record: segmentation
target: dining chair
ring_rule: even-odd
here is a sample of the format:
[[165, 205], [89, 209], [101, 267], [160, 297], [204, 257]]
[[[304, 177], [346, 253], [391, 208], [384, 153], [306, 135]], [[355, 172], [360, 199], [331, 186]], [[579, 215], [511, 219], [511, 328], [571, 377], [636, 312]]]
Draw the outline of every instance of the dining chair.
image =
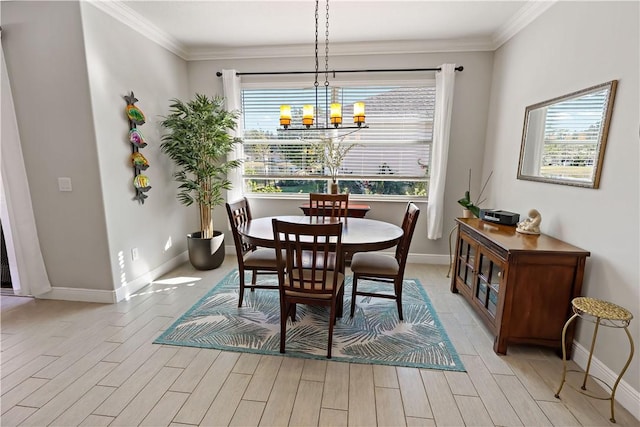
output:
[[[238, 307], [242, 306], [245, 288], [250, 288], [252, 292], [256, 289], [277, 289], [278, 285], [263, 285], [257, 284], [257, 275], [262, 274], [276, 274], [277, 270], [277, 263], [275, 250], [271, 248], [259, 248], [246, 242], [238, 231], [238, 226], [244, 224], [252, 219], [250, 207], [247, 199], [245, 197], [235, 202], [225, 204], [235, 245], [238, 264], [239, 280], [240, 284], [239, 289], [239, 296]], [[250, 285], [245, 285], [245, 271], [251, 271], [252, 275]]]
[[[403, 235], [396, 247], [395, 256], [372, 252], [361, 252], [353, 255], [350, 267], [353, 274], [352, 294], [350, 316], [353, 317], [355, 309], [357, 295], [392, 299], [396, 300], [399, 318], [403, 321], [402, 302], [402, 292], [404, 273], [409, 249], [420, 210], [413, 202], [409, 202], [406, 209], [402, 224]], [[393, 284], [394, 288], [394, 294], [377, 293], [364, 291], [358, 291], [358, 281], [361, 279]]]
[[322, 218], [346, 218], [348, 215], [348, 203], [349, 193], [339, 194], [309, 193], [309, 200], [310, 204], [309, 211], [311, 217]]
[[[331, 358], [333, 332], [336, 317], [342, 313], [342, 304], [344, 293], [344, 274], [336, 264], [329, 261], [331, 253], [336, 253], [339, 260], [341, 251], [342, 221], [323, 224], [304, 224], [281, 221], [274, 218], [272, 222], [277, 261], [280, 298], [280, 353], [285, 353], [286, 329], [287, 317], [295, 321], [297, 304], [330, 306], [327, 358]], [[302, 257], [311, 255], [311, 265], [308, 269], [303, 265]]]

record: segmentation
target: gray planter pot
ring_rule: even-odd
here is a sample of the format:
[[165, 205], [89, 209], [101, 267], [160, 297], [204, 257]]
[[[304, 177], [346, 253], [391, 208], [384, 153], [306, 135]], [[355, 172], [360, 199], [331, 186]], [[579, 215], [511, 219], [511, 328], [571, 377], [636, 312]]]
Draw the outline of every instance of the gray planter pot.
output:
[[225, 257], [224, 234], [219, 231], [214, 231], [214, 237], [209, 239], [201, 238], [202, 232], [195, 232], [187, 235], [189, 259], [194, 268], [201, 270], [209, 270], [217, 268], [221, 265]]

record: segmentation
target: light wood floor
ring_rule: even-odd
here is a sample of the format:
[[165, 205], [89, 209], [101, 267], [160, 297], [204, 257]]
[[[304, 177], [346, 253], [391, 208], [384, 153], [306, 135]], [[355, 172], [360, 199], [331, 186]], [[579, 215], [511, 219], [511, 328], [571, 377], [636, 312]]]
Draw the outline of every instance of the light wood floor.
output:
[[[508, 356], [497, 356], [492, 349], [492, 337], [460, 296], [450, 293], [446, 266], [409, 265], [405, 276], [420, 279], [465, 366], [467, 373], [310, 360], [151, 344], [153, 340], [235, 266], [235, 258], [228, 257], [221, 268], [205, 273], [184, 265], [144, 289], [128, 301], [107, 305], [2, 296], [1, 341], [1, 425], [6, 426], [26, 425], [149, 426], [223, 425], [246, 426], [435, 426], [524, 426], [609, 426], [609, 402], [590, 399], [565, 386], [559, 400], [554, 398], [563, 363], [552, 351], [537, 347], [510, 347]], [[616, 404], [617, 425], [640, 425], [628, 412]]]

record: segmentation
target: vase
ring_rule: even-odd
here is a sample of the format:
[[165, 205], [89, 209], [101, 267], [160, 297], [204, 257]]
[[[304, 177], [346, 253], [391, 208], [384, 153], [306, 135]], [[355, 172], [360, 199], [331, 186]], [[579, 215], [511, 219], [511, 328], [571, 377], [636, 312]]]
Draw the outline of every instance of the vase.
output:
[[333, 194], [338, 194], [339, 190], [338, 183], [334, 181], [330, 185], [330, 193]]
[[463, 218], [473, 218], [474, 216], [470, 210], [468, 209], [463, 209]]

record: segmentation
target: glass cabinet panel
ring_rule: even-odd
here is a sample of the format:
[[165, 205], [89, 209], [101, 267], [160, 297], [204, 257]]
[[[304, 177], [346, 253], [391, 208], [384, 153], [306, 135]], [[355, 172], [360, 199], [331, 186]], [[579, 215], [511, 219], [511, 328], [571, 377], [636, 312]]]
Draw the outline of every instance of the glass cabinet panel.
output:
[[498, 298], [502, 273], [501, 263], [488, 253], [480, 249], [478, 254], [479, 258], [479, 263], [476, 282], [475, 297], [476, 302], [488, 311], [490, 315], [495, 316], [497, 310]]
[[458, 257], [459, 257], [458, 268], [457, 274], [462, 283], [463, 283], [470, 289], [472, 288], [473, 284], [474, 269], [475, 267], [476, 247], [462, 237], [460, 241]]

